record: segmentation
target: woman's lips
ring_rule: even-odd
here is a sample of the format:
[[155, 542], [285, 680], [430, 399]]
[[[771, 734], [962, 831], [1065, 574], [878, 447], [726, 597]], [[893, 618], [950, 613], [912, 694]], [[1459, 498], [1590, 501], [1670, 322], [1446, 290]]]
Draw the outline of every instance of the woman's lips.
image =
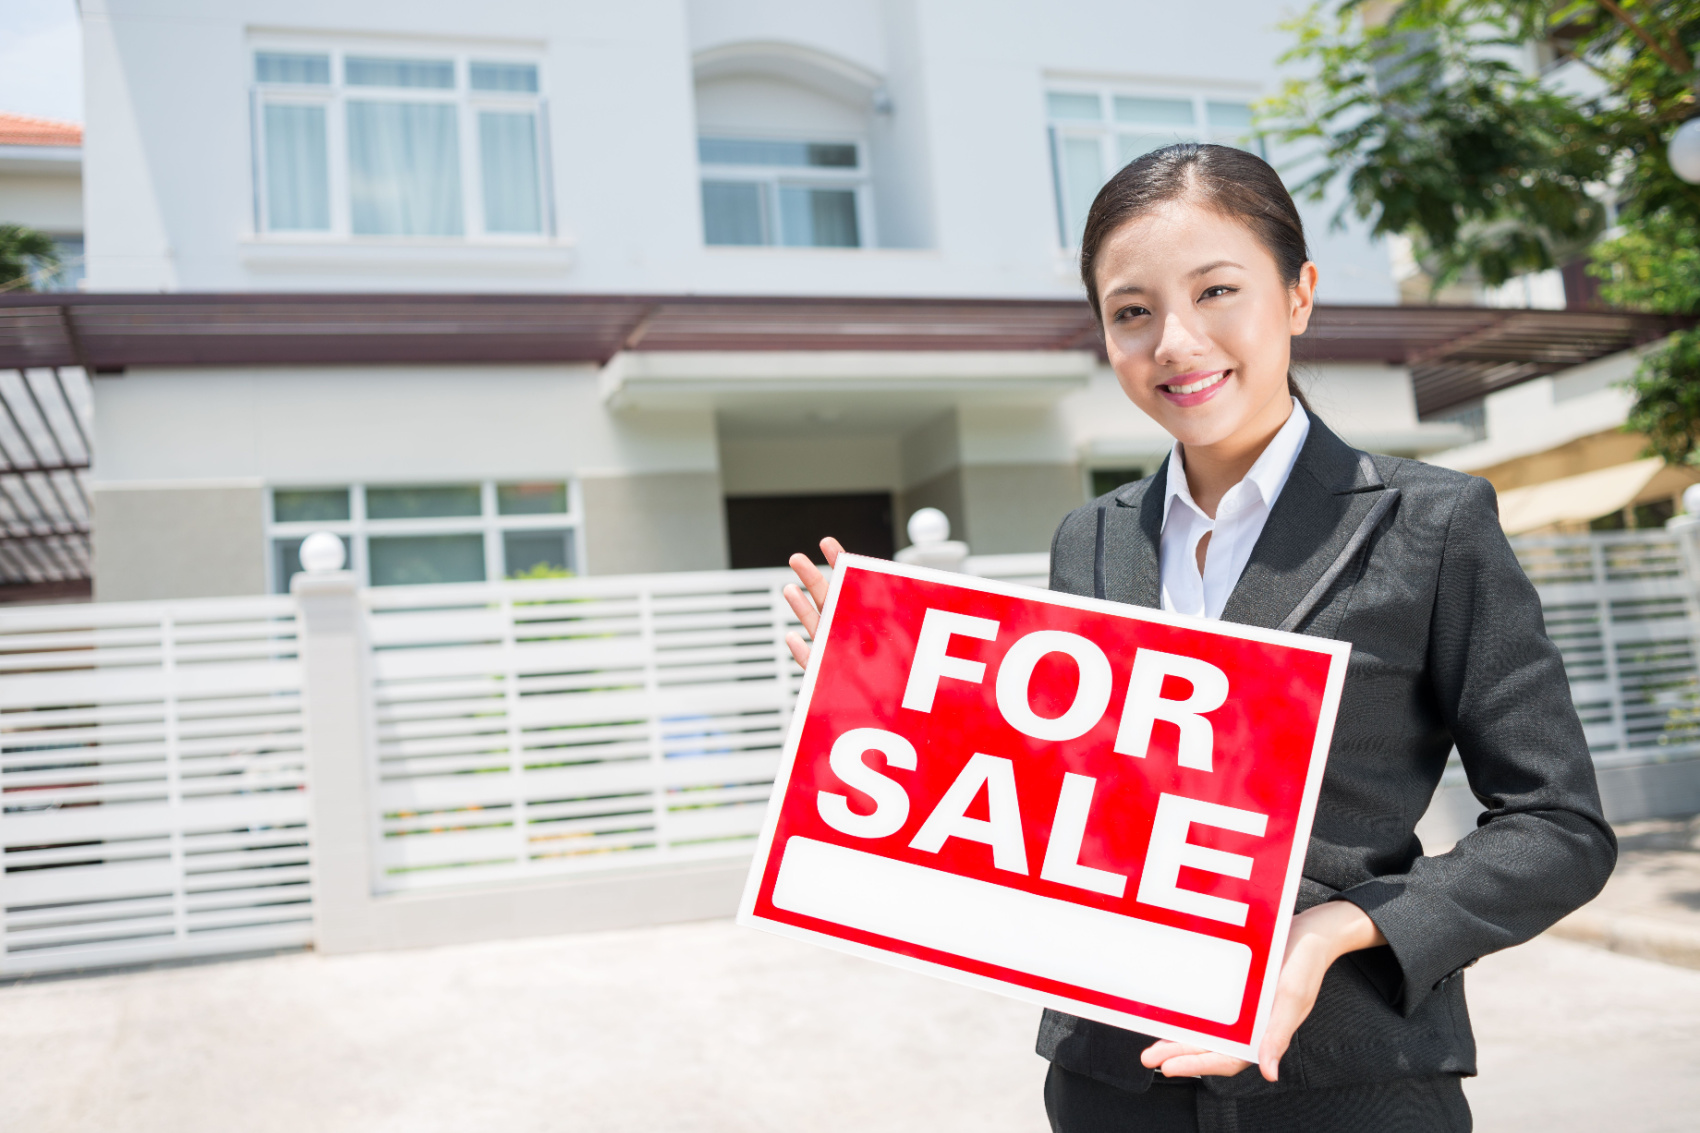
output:
[[1221, 370], [1212, 372], [1196, 372], [1180, 375], [1157, 387], [1162, 396], [1173, 404], [1184, 407], [1198, 405], [1210, 399], [1224, 387], [1231, 370]]

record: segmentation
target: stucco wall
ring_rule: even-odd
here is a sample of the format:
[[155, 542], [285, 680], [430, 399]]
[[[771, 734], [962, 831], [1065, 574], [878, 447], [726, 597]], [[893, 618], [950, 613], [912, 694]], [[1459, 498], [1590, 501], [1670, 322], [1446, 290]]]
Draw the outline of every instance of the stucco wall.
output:
[[83, 232], [83, 217], [81, 177], [77, 174], [41, 174], [12, 172], [0, 169], [0, 223], [19, 224], [57, 235], [77, 235]]
[[272, 484], [441, 481], [446, 478], [540, 478], [591, 473], [714, 471], [717, 467], [715, 434], [709, 409], [613, 415], [602, 404], [593, 367], [564, 365], [215, 367], [190, 370], [133, 369], [123, 376], [95, 380], [95, 480], [131, 481], [250, 477]]
[[669, 571], [724, 569], [728, 564], [723, 504], [719, 477], [713, 474], [676, 473], [632, 476], [591, 476], [581, 481], [584, 514], [587, 573], [601, 575]]
[[965, 465], [960, 472], [971, 548], [977, 555], [1047, 551], [1056, 526], [1067, 512], [1085, 502], [1084, 485], [1078, 464], [1009, 464], [1001, 465]]
[[97, 602], [259, 594], [265, 593], [264, 494], [258, 483], [246, 485], [183, 486], [136, 489], [98, 487], [92, 492], [94, 595]]

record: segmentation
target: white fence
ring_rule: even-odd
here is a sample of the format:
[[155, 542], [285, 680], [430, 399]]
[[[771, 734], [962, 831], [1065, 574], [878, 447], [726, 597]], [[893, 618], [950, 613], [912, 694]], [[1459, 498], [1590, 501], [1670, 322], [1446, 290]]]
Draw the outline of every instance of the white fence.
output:
[[0, 612], [0, 903], [0, 975], [306, 944], [312, 935], [301, 694], [294, 602], [281, 597], [158, 604], [63, 605]]
[[[651, 891], [663, 903], [707, 884], [706, 908], [730, 894], [761, 820], [799, 680], [782, 638], [795, 623], [781, 595], [785, 571], [743, 571], [408, 588], [326, 590], [311, 609], [290, 597], [0, 609], [0, 976], [307, 944], [353, 948], [424, 941], [426, 921], [467, 920], [515, 909], [558, 909], [675, 870], [674, 888]], [[1700, 759], [1700, 666], [1693, 592], [1674, 536], [1649, 533], [1516, 541], [1567, 665], [1591, 746], [1602, 769]], [[972, 559], [973, 573], [1042, 584], [1044, 555]], [[338, 902], [366, 903], [367, 918], [337, 939], [326, 924]], [[517, 929], [460, 924], [460, 936]], [[304, 696], [319, 706], [306, 729]]]
[[391, 891], [675, 860], [746, 855], [760, 826], [800, 676], [782, 638], [794, 621], [781, 595], [788, 571], [743, 572], [366, 591], [375, 703], [377, 793], [381, 822], [378, 887]]
[[1695, 587], [1687, 575], [1682, 548], [1673, 534], [1658, 530], [1574, 537], [1527, 537], [1513, 541], [1519, 558], [1541, 596], [1548, 631], [1563, 654], [1575, 701], [1597, 766], [1604, 768], [1700, 757], [1700, 654], [1696, 648]]

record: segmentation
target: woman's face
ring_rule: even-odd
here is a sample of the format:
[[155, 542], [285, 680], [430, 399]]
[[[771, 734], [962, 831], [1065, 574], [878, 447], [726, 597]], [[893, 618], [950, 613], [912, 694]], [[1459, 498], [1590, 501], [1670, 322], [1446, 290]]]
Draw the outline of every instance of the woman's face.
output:
[[1285, 286], [1272, 255], [1245, 224], [1199, 205], [1180, 199], [1126, 223], [1104, 240], [1096, 267], [1109, 360], [1126, 395], [1186, 447], [1264, 442], [1289, 416], [1287, 376], [1291, 336], [1304, 332], [1312, 309], [1317, 268], [1306, 262], [1296, 287]]

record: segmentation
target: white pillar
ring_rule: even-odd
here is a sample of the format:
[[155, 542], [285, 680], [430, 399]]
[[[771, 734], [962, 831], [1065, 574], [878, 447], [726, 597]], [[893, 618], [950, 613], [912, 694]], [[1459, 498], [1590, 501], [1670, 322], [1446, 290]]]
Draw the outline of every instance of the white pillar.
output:
[[950, 520], [940, 509], [927, 507], [918, 510], [910, 517], [906, 528], [912, 545], [896, 551], [896, 560], [902, 563], [960, 573], [964, 571], [969, 552], [967, 543], [950, 539]]
[[749, 859], [691, 861], [617, 869], [594, 875], [557, 874], [504, 881], [488, 881], [425, 892], [379, 893], [377, 889], [381, 808], [378, 796], [374, 681], [367, 615], [355, 573], [343, 569], [341, 541], [319, 532], [303, 544], [302, 561], [307, 570], [291, 579], [298, 610], [299, 653], [302, 670], [316, 949], [328, 953], [447, 944], [466, 941], [615, 928], [731, 915], [736, 910]]
[[349, 570], [307, 571], [294, 576], [291, 588], [299, 609], [299, 653], [302, 666], [314, 899], [315, 947], [328, 953], [374, 947], [369, 937], [374, 874], [372, 849], [377, 817], [372, 792], [369, 656], [357, 576]]

